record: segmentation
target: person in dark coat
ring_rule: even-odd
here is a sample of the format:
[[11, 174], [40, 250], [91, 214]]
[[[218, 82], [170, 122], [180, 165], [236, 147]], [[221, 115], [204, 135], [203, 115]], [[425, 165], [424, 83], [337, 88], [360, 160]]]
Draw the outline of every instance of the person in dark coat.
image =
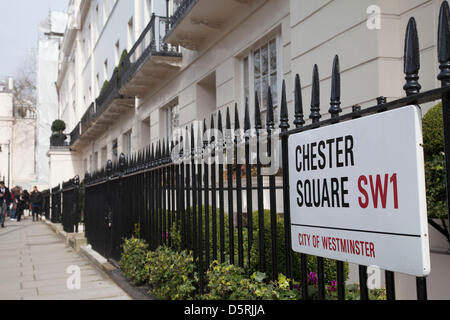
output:
[[35, 221], [39, 221], [42, 208], [42, 194], [37, 190], [39, 189], [35, 186], [34, 185], [33, 191], [30, 196], [30, 200], [32, 208], [33, 222]]
[[3, 181], [1, 181], [0, 184], [0, 219], [1, 227], [4, 228], [5, 219], [5, 215], [8, 207], [11, 205], [12, 201], [11, 193], [10, 192]]
[[21, 220], [22, 215], [23, 215], [27, 205], [25, 200], [25, 196], [23, 190], [20, 190], [17, 199], [17, 209], [16, 213], [17, 221], [20, 222]]

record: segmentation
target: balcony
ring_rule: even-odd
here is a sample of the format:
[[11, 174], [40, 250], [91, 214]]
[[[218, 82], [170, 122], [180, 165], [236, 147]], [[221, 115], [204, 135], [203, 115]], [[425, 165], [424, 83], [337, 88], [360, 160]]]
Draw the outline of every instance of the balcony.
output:
[[92, 103], [88, 109], [83, 116], [81, 120], [81, 127], [83, 131], [85, 131], [89, 129], [92, 125], [94, 123], [95, 117], [95, 103]]
[[81, 123], [78, 123], [75, 127], [73, 131], [71, 132], [70, 137], [70, 146], [72, 146], [76, 144], [79, 137], [80, 137], [81, 129]]
[[74, 138], [71, 143], [71, 149], [76, 150], [80, 147], [84, 146], [104, 132], [110, 124], [120, 118], [123, 113], [133, 110], [135, 106], [135, 100], [134, 96], [125, 96], [119, 93], [119, 84], [118, 71], [115, 70], [109, 82], [105, 85], [96, 101], [92, 103], [83, 116], [78, 127], [79, 129], [79, 136], [76, 135], [76, 128], [72, 134]]
[[219, 34], [224, 31], [232, 20], [239, 16], [243, 17], [255, 9], [257, 5], [266, 0], [217, 0], [213, 1], [209, 0], [182, 0], [174, 14], [171, 18], [171, 27], [165, 39], [165, 43], [184, 47], [191, 50], [199, 50], [203, 45], [216, 39]]
[[120, 88], [119, 91], [122, 95], [129, 96], [142, 96], [152, 92], [162, 85], [164, 80], [168, 79], [180, 69], [182, 57], [179, 47], [166, 44], [163, 41], [169, 29], [169, 25], [167, 17], [153, 15], [149, 23], [144, 30], [139, 38], [122, 63], [119, 84]]

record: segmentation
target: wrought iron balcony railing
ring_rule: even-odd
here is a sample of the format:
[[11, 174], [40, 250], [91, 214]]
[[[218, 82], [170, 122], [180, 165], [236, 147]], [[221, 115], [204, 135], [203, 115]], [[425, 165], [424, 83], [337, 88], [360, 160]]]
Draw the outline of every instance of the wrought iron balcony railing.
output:
[[199, 0], [180, 0], [182, 1], [178, 1], [178, 5], [177, 9], [173, 15], [170, 19], [171, 29], [174, 29], [178, 24], [193, 7], [197, 4]]
[[151, 56], [167, 56], [180, 57], [181, 55], [179, 46], [174, 46], [164, 43], [164, 39], [169, 30], [170, 22], [167, 17], [157, 16], [153, 13], [151, 20], [142, 33], [128, 54], [122, 62], [120, 80], [120, 85], [122, 86], [127, 83]]
[[70, 137], [70, 145], [72, 146], [77, 141], [80, 136], [81, 132], [81, 123], [79, 122], [75, 127], [73, 131], [71, 132]]
[[119, 92], [119, 83], [118, 72], [116, 68], [110, 80], [107, 84], [102, 90], [99, 96], [96, 100], [96, 104], [95, 119], [98, 119], [102, 114], [108, 107], [114, 99], [122, 98]]
[[81, 130], [85, 131], [92, 125], [95, 120], [96, 113], [95, 110], [95, 103], [92, 103], [86, 111], [81, 120]]

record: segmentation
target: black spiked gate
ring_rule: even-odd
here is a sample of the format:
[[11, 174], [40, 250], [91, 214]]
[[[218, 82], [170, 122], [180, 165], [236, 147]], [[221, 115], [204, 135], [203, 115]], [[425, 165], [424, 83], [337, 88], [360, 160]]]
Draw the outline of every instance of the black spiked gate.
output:
[[[93, 249], [113, 261], [120, 259], [122, 239], [131, 237], [137, 224], [140, 236], [146, 240], [153, 251], [162, 245], [173, 247], [177, 244], [193, 254], [200, 280], [199, 286], [201, 293], [207, 290], [205, 272], [215, 259], [266, 273], [276, 280], [280, 272], [299, 284], [303, 299], [309, 299], [308, 284], [308, 263], [315, 260], [302, 253], [299, 258], [292, 252], [291, 217], [302, 212], [291, 212], [290, 189], [296, 187], [289, 184], [289, 137], [295, 134], [363, 117], [412, 105], [418, 105], [442, 99], [447, 177], [447, 194], [450, 199], [450, 45], [449, 4], [443, 0], [439, 18], [438, 43], [439, 77], [443, 87], [423, 92], [419, 83], [420, 57], [417, 24], [413, 18], [409, 20], [405, 37], [404, 65], [406, 97], [389, 102], [383, 97], [378, 97], [376, 105], [363, 109], [358, 105], [344, 105], [341, 101], [341, 72], [339, 55], [333, 56], [329, 118], [322, 119], [320, 104], [320, 82], [318, 65], [314, 65], [312, 77], [310, 113], [305, 116], [300, 74], [293, 79], [294, 92], [287, 92], [285, 80], [279, 88], [270, 88], [262, 94], [268, 97], [265, 123], [263, 124], [259, 98], [261, 93], [254, 94], [254, 119], [250, 118], [252, 107], [247, 99], [243, 105], [235, 104], [233, 123], [230, 108], [226, 109], [225, 120], [221, 111], [211, 117], [209, 135], [205, 120], [197, 126], [187, 125], [185, 132], [174, 140], [165, 139], [132, 154], [121, 154], [118, 161], [105, 163], [105, 168], [85, 175], [85, 214], [84, 219], [86, 236]], [[68, 230], [74, 230], [73, 211], [80, 211], [70, 193], [79, 189], [76, 178], [46, 192], [46, 212], [54, 223], [64, 221]], [[282, 178], [272, 172], [265, 178], [261, 155], [267, 152], [273, 166], [279, 142], [281, 146]], [[317, 256], [318, 294], [320, 299], [327, 299], [324, 258]], [[338, 299], [345, 299], [345, 262], [336, 261]], [[361, 300], [369, 299], [367, 266], [361, 265], [359, 271]], [[396, 299], [394, 272], [386, 270], [387, 299]], [[416, 278], [417, 299], [427, 300], [427, 284], [425, 278]], [[429, 224], [448, 237], [447, 227], [434, 226], [431, 220]], [[281, 101], [273, 101], [272, 94], [281, 90]], [[275, 119], [275, 103], [279, 108], [279, 119]], [[291, 99], [293, 110], [288, 110]], [[291, 124], [290, 111], [294, 119]], [[282, 231], [283, 237], [277, 236]], [[240, 131], [242, 124], [244, 134]]]

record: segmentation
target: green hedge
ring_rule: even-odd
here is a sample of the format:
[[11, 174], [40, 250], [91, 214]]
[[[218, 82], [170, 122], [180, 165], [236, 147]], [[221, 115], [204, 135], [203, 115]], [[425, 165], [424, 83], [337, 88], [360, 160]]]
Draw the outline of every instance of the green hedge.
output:
[[129, 279], [132, 284], [137, 285], [141, 285], [147, 283], [149, 279], [149, 273], [146, 267], [145, 268], [149, 248], [148, 244], [144, 240], [140, 239], [139, 234], [139, 229], [140, 228], [136, 227], [134, 236], [130, 239], [126, 239], [122, 246], [123, 250], [119, 264], [123, 273], [125, 277]]
[[443, 122], [442, 103], [440, 103], [428, 111], [423, 118], [423, 135], [425, 162], [426, 187], [427, 193], [427, 200], [428, 216], [431, 218], [447, 218], [447, 206], [445, 157], [444, 152], [444, 135]]
[[[252, 215], [253, 227], [253, 240], [250, 261], [248, 261], [248, 230], [245, 226], [242, 231], [243, 237], [244, 267], [249, 274], [256, 272], [260, 270], [259, 259], [259, 216], [256, 210]], [[270, 211], [264, 210], [264, 217], [265, 272], [270, 279], [273, 279], [272, 270], [272, 246], [271, 223]], [[277, 262], [278, 272], [282, 273], [286, 273], [286, 257], [285, 242], [284, 219], [277, 215], [277, 234], [276, 238], [277, 250]], [[336, 261], [328, 259], [324, 259], [325, 282], [329, 283], [337, 278]], [[224, 249], [226, 258], [226, 262], [230, 262], [229, 219], [227, 214], [224, 215], [225, 237], [225, 244]], [[300, 271], [300, 254], [293, 252], [292, 261], [293, 265], [292, 267], [294, 280], [300, 280], [301, 276]], [[172, 247], [181, 252], [181, 234], [175, 226], [171, 230], [171, 237], [174, 241]], [[211, 262], [213, 259], [213, 232], [212, 209], [210, 206], [209, 211], [209, 232], [210, 236], [209, 247]], [[216, 212], [217, 216], [217, 245], [218, 259], [220, 259], [221, 246], [220, 245], [220, 221], [219, 212], [218, 208]], [[308, 272], [317, 272], [317, 258], [314, 256], [308, 256]], [[238, 262], [238, 230], [234, 227], [234, 260], [237, 265]], [[202, 207], [203, 221], [203, 244], [206, 248], [205, 229], [205, 207]], [[191, 208], [190, 221], [191, 235], [193, 231], [193, 217]], [[345, 267], [345, 279], [348, 279], [348, 265], [346, 262]], [[246, 219], [243, 219], [243, 226], [247, 225]]]

